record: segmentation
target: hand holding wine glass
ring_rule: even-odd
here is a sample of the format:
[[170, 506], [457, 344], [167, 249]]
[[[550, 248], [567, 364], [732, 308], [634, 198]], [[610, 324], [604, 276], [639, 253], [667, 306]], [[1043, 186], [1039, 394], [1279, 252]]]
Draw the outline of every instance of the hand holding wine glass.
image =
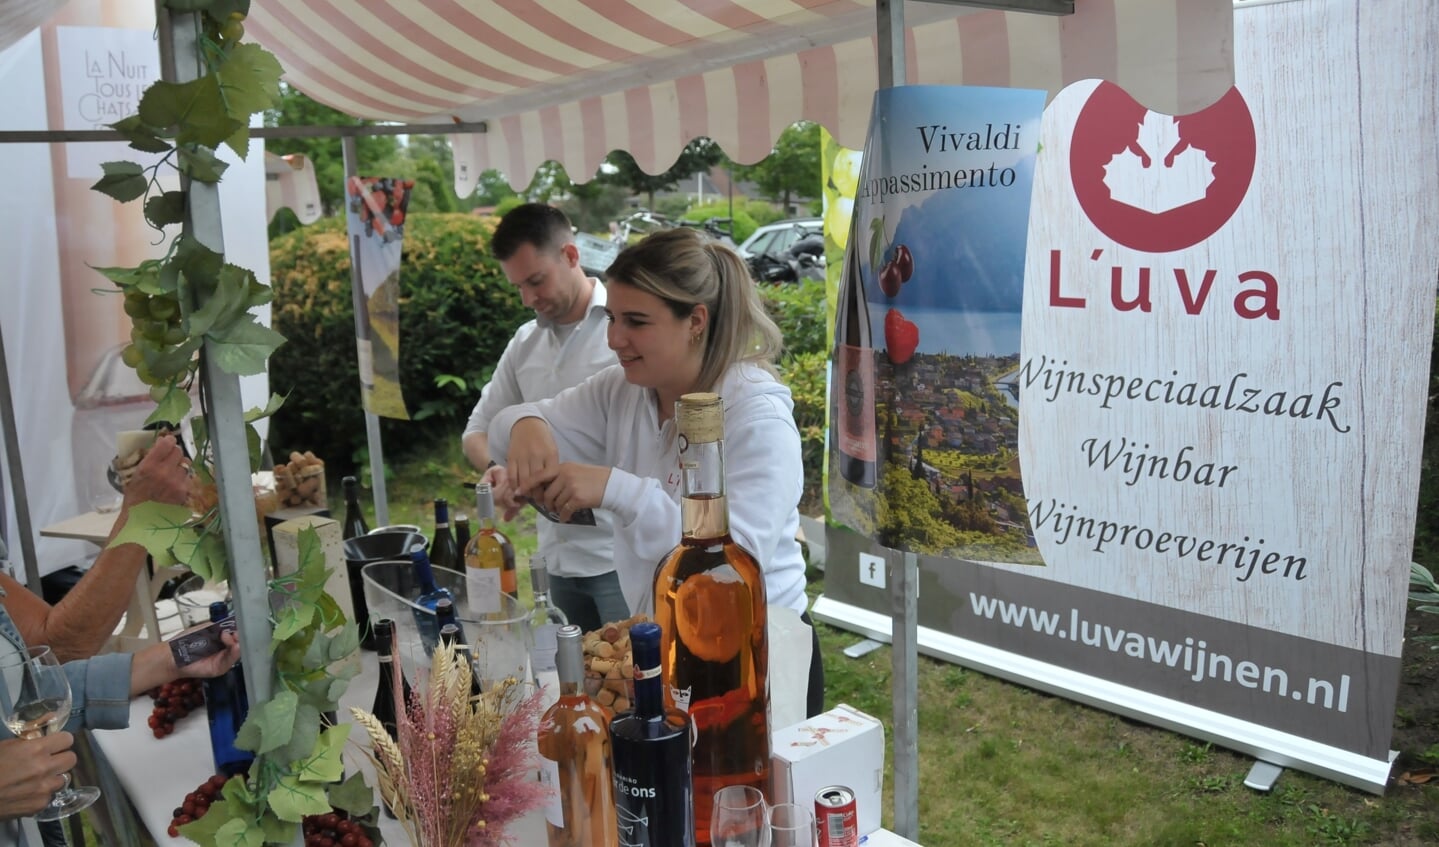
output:
[[770, 847], [770, 824], [767, 805], [763, 794], [756, 787], [744, 785], [730, 785], [722, 788], [715, 793], [711, 812], [710, 831], [712, 847]]
[[[3, 716], [6, 727], [21, 741], [40, 739], [60, 733], [71, 714], [71, 693], [68, 679], [63, 668], [48, 646], [33, 646], [0, 662], [0, 674], [3, 678], [5, 698]], [[49, 804], [34, 816], [42, 821], [59, 820], [89, 807], [98, 799], [100, 791], [93, 787], [71, 788], [68, 770], [63, 775], [63, 785], [52, 797]]]

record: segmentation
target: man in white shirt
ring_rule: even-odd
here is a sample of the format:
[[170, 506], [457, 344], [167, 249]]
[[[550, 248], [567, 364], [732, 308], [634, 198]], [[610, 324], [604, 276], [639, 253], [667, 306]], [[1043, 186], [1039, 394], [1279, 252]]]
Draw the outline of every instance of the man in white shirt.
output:
[[[520, 327], [508, 344], [469, 419], [463, 437], [464, 453], [475, 468], [487, 471], [491, 463], [487, 432], [492, 417], [507, 406], [551, 397], [618, 361], [607, 345], [606, 292], [603, 284], [582, 270], [570, 220], [559, 209], [543, 204], [524, 204], [506, 213], [491, 238], [491, 249], [509, 282], [518, 288], [525, 306], [534, 310], [537, 317]], [[537, 515], [538, 556], [533, 565], [547, 567], [551, 599], [572, 623], [589, 632], [608, 622], [622, 620], [630, 616], [613, 563], [613, 518], [606, 512], [596, 510], [596, 526], [557, 524]]]

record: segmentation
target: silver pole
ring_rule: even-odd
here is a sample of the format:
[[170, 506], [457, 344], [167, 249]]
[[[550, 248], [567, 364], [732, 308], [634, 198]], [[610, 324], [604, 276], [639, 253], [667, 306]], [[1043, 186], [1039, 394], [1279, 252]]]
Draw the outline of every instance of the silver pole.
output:
[[[892, 686], [895, 759], [894, 826], [897, 834], [912, 841], [918, 838], [918, 692], [917, 613], [918, 557], [912, 551], [896, 555], [891, 550], [886, 562], [892, 573], [892, 646], [893, 668]], [[903, 0], [877, 0], [878, 81], [881, 88], [907, 84]]]
[[[238, 377], [217, 367], [210, 342], [206, 342], [203, 354], [206, 419], [215, 464], [220, 510], [225, 530], [224, 535], [248, 695], [252, 705], [270, 700], [273, 690], [273, 661], [270, 649], [273, 631], [269, 612], [267, 574], [255, 515], [249, 456]], [[162, 75], [172, 82], [186, 82], [200, 77], [199, 60], [200, 16], [193, 13], [169, 13], [163, 6], [158, 8]], [[188, 181], [189, 213], [184, 229], [210, 250], [222, 253], [224, 248], [218, 185]]]
[[14, 497], [19, 543], [27, 584], [31, 591], [39, 595], [43, 594], [34, 546], [34, 538], [24, 478], [21, 453], [18, 440], [11, 387], [3, 341], [3, 332], [0, 332], [0, 427], [4, 432], [6, 459]]
[[[368, 410], [364, 410], [371, 471], [371, 480], [377, 526], [387, 526], [389, 522], [386, 486], [384, 472], [383, 449], [378, 417]], [[369, 331], [365, 307], [366, 303], [362, 281], [358, 250], [355, 238], [351, 238], [352, 287], [357, 338], [365, 338]], [[357, 143], [354, 136], [348, 136], [342, 139], [342, 147], [346, 182], [358, 175]]]

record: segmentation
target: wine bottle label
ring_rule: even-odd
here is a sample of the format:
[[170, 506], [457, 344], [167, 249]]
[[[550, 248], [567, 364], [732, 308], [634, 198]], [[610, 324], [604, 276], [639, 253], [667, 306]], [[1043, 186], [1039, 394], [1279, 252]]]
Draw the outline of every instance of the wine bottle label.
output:
[[661, 675], [661, 666], [656, 666], [652, 668], [635, 668], [635, 680], [644, 680], [654, 678]]
[[499, 569], [491, 568], [474, 568], [466, 567], [466, 601], [469, 612], [474, 615], [497, 613], [501, 611], [501, 586], [500, 582], [501, 574]]
[[843, 345], [840, 349], [839, 373], [842, 382], [839, 408], [838, 447], [843, 453], [862, 461], [874, 461], [876, 457], [874, 364], [871, 349]]
[[539, 780], [549, 790], [545, 810], [546, 820], [555, 827], [562, 829], [566, 826], [560, 786], [559, 764], [555, 761], [544, 757], [539, 757]]

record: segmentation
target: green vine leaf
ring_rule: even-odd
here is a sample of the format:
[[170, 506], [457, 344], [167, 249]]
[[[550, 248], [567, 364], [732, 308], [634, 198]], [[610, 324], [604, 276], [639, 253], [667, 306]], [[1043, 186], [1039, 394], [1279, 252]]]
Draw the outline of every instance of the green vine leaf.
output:
[[294, 603], [287, 603], [280, 611], [275, 614], [275, 627], [273, 637], [275, 641], [284, 641], [290, 639], [310, 625], [316, 611], [313, 606]]
[[105, 194], [122, 203], [131, 201], [145, 194], [148, 182], [140, 165], [132, 162], [106, 162], [101, 165], [104, 175], [91, 188]]
[[263, 847], [264, 843], [263, 831], [256, 831], [246, 819], [236, 817], [227, 822], [216, 831], [214, 841], [209, 843], [226, 847]]
[[283, 821], [271, 815], [266, 815], [260, 819], [265, 843], [274, 844], [289, 844], [293, 842], [299, 833], [300, 823], [291, 821]]
[[139, 115], [142, 121], [157, 128], [176, 128], [176, 145], [197, 144], [213, 148], [223, 142], [245, 123], [230, 116], [219, 105], [221, 101], [220, 83], [214, 73], [183, 83], [173, 83], [161, 80], [152, 84], [143, 94], [139, 106]]
[[188, 330], [192, 336], [211, 335], [242, 319], [246, 312], [246, 292], [250, 272], [237, 266], [222, 264], [209, 278], [214, 280], [213, 290], [206, 292], [207, 296], [201, 306], [188, 317]]
[[220, 845], [218, 833], [221, 829], [238, 820], [243, 821], [243, 813], [227, 800], [222, 800], [211, 805], [207, 813], [199, 819], [178, 828], [180, 833], [186, 838], [198, 844]]
[[301, 702], [296, 709], [295, 722], [290, 742], [275, 751], [275, 760], [289, 764], [303, 758], [313, 750], [321, 729], [322, 723], [320, 710], [310, 704]]
[[243, 417], [245, 422], [250, 423], [275, 414], [283, 405], [287, 396], [272, 393], [265, 407], [252, 407], [244, 412]]
[[209, 334], [212, 343], [211, 352], [217, 365], [226, 372], [238, 375], [251, 375], [265, 372], [267, 358], [285, 341], [284, 336], [274, 330], [259, 324], [252, 318], [244, 321], [238, 321], [229, 327], [213, 329]]
[[146, 425], [161, 422], [173, 423], [184, 420], [189, 413], [192, 405], [188, 393], [171, 384], [155, 409], [145, 420]]
[[150, 260], [134, 268], [112, 267], [90, 267], [113, 282], [122, 289], [136, 288], [147, 293], [160, 293], [157, 291], [151, 291], [150, 288], [159, 288], [158, 278], [160, 263], [156, 260]]
[[147, 220], [155, 229], [160, 229], [169, 224], [175, 224], [183, 222], [186, 205], [186, 193], [181, 191], [167, 191], [146, 201], [144, 208], [144, 213]]
[[267, 797], [271, 811], [280, 819], [285, 821], [302, 822], [304, 815], [323, 814], [329, 811], [329, 805], [324, 788], [320, 786], [301, 783], [297, 777], [288, 775], [281, 778], [277, 787], [272, 790]]
[[336, 809], [344, 811], [355, 817], [363, 817], [375, 809], [373, 790], [366, 782], [362, 774], [357, 771], [339, 785], [329, 791], [330, 804]]
[[252, 736], [247, 732], [252, 726], [256, 735], [255, 746], [240, 746], [260, 754], [268, 753], [288, 743], [295, 729], [299, 697], [292, 691], [279, 691], [257, 710], [252, 710], [237, 736], [237, 744], [242, 740], [249, 741]]
[[209, 184], [214, 184], [219, 182], [223, 173], [228, 169], [229, 165], [218, 158], [211, 149], [200, 147], [188, 147], [179, 149], [179, 161], [177, 167], [180, 172], [194, 180]]
[[[264, 111], [279, 106], [281, 95], [279, 84], [283, 69], [277, 59], [258, 45], [251, 43], [241, 43], [231, 50], [217, 74], [227, 114], [245, 127], [251, 113]], [[238, 148], [235, 152], [243, 158], [245, 152]]]
[[318, 743], [312, 755], [299, 762], [295, 769], [298, 779], [302, 782], [330, 783], [340, 780], [344, 774], [344, 768], [341, 756], [351, 728], [349, 725], [335, 725], [321, 732]]
[[137, 505], [130, 509], [125, 524], [108, 546], [112, 548], [129, 543], [140, 544], [153, 558], [170, 557], [170, 551], [182, 541], [186, 535], [193, 532], [190, 526], [191, 512], [188, 506], [149, 501]]
[[132, 115], [108, 126], [123, 135], [129, 143], [129, 147], [143, 152], [154, 153], [166, 153], [173, 149], [173, 145], [167, 140], [159, 137], [154, 129], [145, 125], [137, 115]]

